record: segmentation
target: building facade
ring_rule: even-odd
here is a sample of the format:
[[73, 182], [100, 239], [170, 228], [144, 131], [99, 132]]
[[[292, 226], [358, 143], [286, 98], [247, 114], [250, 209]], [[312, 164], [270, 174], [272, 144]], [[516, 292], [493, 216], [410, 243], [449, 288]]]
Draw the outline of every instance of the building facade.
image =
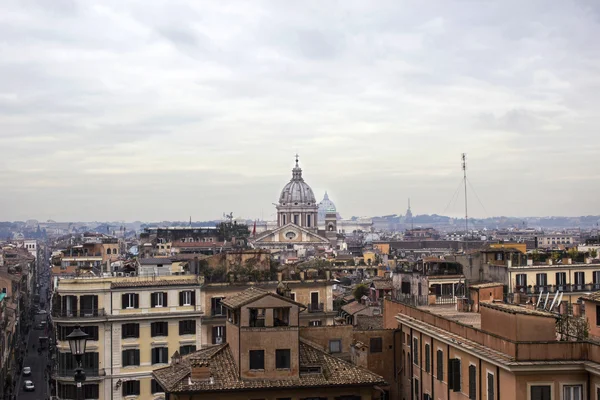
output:
[[83, 364], [87, 377], [84, 387], [85, 399], [164, 399], [164, 393], [151, 376], [153, 369], [167, 365], [173, 353], [185, 354], [195, 351], [201, 347], [201, 321], [200, 290], [201, 280], [194, 275], [183, 276], [83, 278], [59, 279], [53, 298], [52, 315], [57, 347], [57, 361], [52, 376], [56, 386], [53, 390], [59, 399], [73, 399], [75, 392], [73, 378], [74, 358], [71, 354], [66, 337], [78, 324], [82, 330], [90, 335]]

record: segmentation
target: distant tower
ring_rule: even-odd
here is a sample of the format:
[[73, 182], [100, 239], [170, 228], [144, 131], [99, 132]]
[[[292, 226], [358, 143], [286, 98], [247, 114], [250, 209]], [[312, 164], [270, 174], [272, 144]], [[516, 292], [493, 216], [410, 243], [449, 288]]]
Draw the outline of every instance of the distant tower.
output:
[[331, 208], [326, 211], [325, 217], [325, 227], [326, 229], [325, 236], [330, 242], [335, 247], [337, 240], [337, 214], [335, 208]]
[[408, 208], [406, 212], [405, 221], [405, 223], [410, 223], [411, 225], [411, 230], [413, 227], [413, 216], [411, 210], [410, 202], [410, 198], [408, 198]]

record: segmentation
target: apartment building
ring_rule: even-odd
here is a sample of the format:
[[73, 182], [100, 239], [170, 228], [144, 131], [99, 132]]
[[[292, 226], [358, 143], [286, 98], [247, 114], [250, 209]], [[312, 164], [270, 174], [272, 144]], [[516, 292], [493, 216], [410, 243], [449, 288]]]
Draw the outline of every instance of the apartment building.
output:
[[384, 321], [385, 328], [397, 328], [399, 337], [394, 350], [396, 380], [389, 383], [396, 385], [402, 399], [449, 400], [467, 399], [482, 400], [563, 400], [600, 399], [600, 344], [584, 339], [559, 341], [557, 315], [512, 304], [485, 302], [479, 303], [479, 313], [458, 311], [454, 306], [415, 307], [388, 299], [385, 302]]
[[549, 234], [541, 235], [537, 236], [537, 246], [541, 248], [557, 248], [572, 247], [577, 245], [580, 237], [572, 234], [558, 233], [553, 234]]
[[273, 400], [280, 399], [307, 400], [311, 399], [370, 400], [379, 393], [377, 387], [387, 385], [382, 377], [334, 356], [299, 337], [300, 315], [305, 306], [286, 297], [256, 287], [252, 287], [222, 301], [227, 313], [226, 327], [228, 335], [225, 343], [208, 347], [182, 358], [175, 358], [170, 366], [155, 370], [153, 375], [165, 390], [170, 400], [233, 399], [256, 399]]
[[563, 292], [563, 300], [572, 303], [577, 303], [580, 297], [588, 293], [600, 290], [600, 263], [592, 263], [588, 260], [589, 263], [572, 263], [571, 259], [565, 258], [558, 264], [554, 263], [550, 258], [545, 264], [534, 264], [522, 266], [514, 266], [508, 267], [509, 281], [509, 293], [518, 293], [529, 296], [537, 296], [542, 293], [552, 293]]
[[81, 329], [90, 335], [83, 364], [87, 377], [84, 387], [85, 399], [153, 399], [162, 394], [162, 389], [151, 377], [153, 369], [167, 365], [173, 353], [188, 354], [201, 347], [201, 279], [194, 275], [172, 275], [152, 277], [141, 276], [133, 277], [80, 277], [59, 279], [53, 298], [52, 315], [58, 353], [57, 362], [52, 375], [55, 384], [54, 393], [60, 399], [75, 399], [75, 386], [73, 381], [74, 359], [70, 352], [66, 338], [76, 325], [81, 325]]
[[300, 326], [315, 326], [332, 325], [336, 314], [333, 308], [333, 287], [334, 283], [331, 279], [291, 280], [284, 281], [280, 281], [207, 283], [203, 285], [200, 305], [204, 313], [202, 320], [202, 345], [225, 343], [227, 337], [226, 318], [226, 310], [223, 304], [224, 300], [241, 292], [251, 287], [257, 287], [275, 294], [284, 285], [289, 290], [291, 299], [306, 306], [300, 313]]

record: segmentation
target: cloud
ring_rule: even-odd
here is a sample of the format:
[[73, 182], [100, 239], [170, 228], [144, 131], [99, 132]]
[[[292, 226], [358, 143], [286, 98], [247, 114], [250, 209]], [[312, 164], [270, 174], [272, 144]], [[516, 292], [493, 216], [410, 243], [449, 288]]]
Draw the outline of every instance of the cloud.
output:
[[[410, 196], [416, 213], [440, 213], [451, 199], [460, 176], [460, 153], [468, 153], [470, 178], [487, 210], [494, 215], [597, 214], [594, 198], [600, 195], [595, 174], [589, 171], [600, 150], [597, 134], [600, 79], [597, 74], [600, 51], [594, 40], [600, 33], [600, 9], [594, 1], [563, 3], [502, 1], [479, 3], [460, 1], [379, 1], [376, 5], [355, 1], [337, 2], [328, 8], [316, 1], [297, 3], [270, 1], [228, 3], [154, 0], [125, 2], [12, 0], [0, 4], [0, 128], [0, 174], [4, 191], [0, 199], [0, 219], [53, 218], [58, 220], [147, 219], [207, 219], [219, 217], [225, 208], [250, 219], [273, 211], [271, 204], [289, 178], [295, 151], [300, 153], [305, 178], [319, 196], [328, 188], [343, 216], [402, 213]], [[553, 190], [553, 202], [506, 201], [497, 188], [518, 193], [522, 199], [538, 198], [560, 181], [560, 190]]]

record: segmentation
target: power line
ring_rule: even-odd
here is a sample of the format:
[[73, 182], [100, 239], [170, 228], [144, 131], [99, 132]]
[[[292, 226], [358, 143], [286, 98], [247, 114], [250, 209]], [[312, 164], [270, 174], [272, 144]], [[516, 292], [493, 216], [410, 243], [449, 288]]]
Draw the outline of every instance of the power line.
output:
[[452, 197], [446, 207], [442, 213], [442, 215], [445, 215], [446, 212], [451, 205], [454, 204], [455, 200], [462, 185], [463, 181], [462, 179], [461, 179]]
[[487, 211], [485, 207], [479, 197], [477, 193], [471, 183], [470, 180], [467, 179], [468, 184], [471, 189], [475, 195], [479, 203], [483, 209], [486, 214], [487, 217], [491, 216], [490, 215]]

